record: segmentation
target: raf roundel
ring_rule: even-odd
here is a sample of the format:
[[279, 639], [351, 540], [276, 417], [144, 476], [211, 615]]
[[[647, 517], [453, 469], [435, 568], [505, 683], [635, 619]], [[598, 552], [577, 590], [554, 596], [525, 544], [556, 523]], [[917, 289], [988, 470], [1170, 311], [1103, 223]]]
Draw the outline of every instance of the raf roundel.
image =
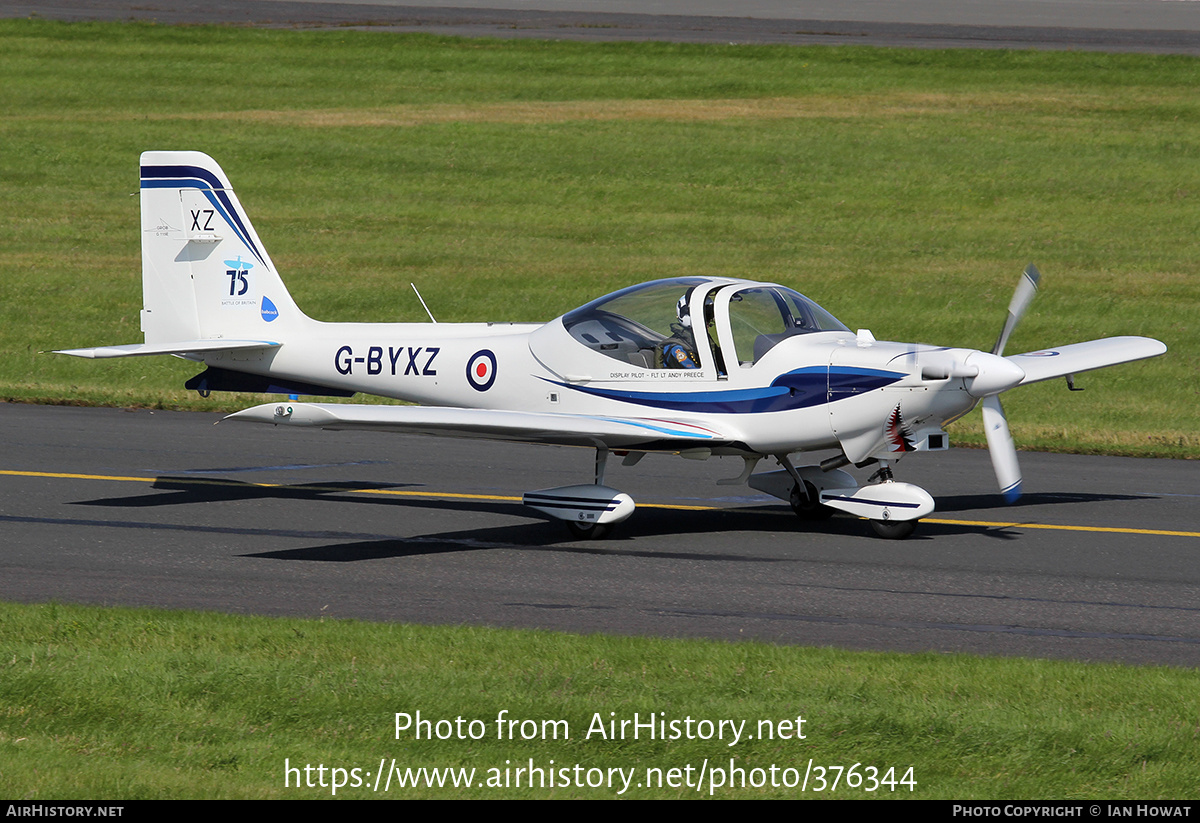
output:
[[491, 388], [496, 378], [496, 359], [494, 353], [489, 350], [485, 349], [476, 353], [468, 360], [466, 374], [469, 384], [478, 391], [483, 392]]

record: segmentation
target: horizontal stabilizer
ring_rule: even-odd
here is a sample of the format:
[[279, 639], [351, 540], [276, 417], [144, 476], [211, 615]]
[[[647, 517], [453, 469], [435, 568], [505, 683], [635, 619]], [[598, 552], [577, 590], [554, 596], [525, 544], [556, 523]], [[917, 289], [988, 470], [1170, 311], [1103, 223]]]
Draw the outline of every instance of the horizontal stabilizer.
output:
[[162, 355], [185, 355], [195, 353], [275, 348], [282, 345], [278, 342], [259, 340], [238, 340], [217, 338], [150, 344], [134, 344], [54, 351], [56, 353], [91, 359], [100, 359], [139, 356]]
[[1019, 386], [1161, 355], [1167, 351], [1167, 346], [1158, 340], [1142, 337], [1113, 337], [1068, 345], [1057, 348], [1007, 356], [1007, 359], [1019, 366], [1026, 374]]
[[320, 428], [330, 430], [368, 430], [548, 444], [650, 451], [675, 451], [694, 448], [701, 444], [710, 447], [729, 444], [732, 440], [709, 428], [684, 422], [661, 419], [619, 418], [584, 415], [420, 406], [290, 403], [271, 403], [250, 408], [228, 416], [225, 420]]
[[210, 366], [203, 372], [191, 378], [184, 384], [186, 389], [196, 391], [206, 398], [212, 391], [231, 392], [300, 395], [316, 395], [336, 397], [352, 397], [356, 392], [335, 387], [286, 378], [246, 373]]

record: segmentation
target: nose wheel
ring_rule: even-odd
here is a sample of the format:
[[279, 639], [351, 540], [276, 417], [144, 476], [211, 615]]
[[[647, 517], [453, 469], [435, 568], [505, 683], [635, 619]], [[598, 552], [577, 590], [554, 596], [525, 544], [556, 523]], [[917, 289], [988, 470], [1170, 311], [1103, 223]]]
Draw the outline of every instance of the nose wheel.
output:
[[894, 521], [875, 520], [873, 519], [868, 521], [877, 536], [887, 539], [903, 539], [908, 537], [915, 531], [918, 520]]
[[606, 538], [610, 534], [613, 524], [580, 523], [573, 521], [565, 521], [568, 530], [573, 537], [578, 540], [601, 540]]

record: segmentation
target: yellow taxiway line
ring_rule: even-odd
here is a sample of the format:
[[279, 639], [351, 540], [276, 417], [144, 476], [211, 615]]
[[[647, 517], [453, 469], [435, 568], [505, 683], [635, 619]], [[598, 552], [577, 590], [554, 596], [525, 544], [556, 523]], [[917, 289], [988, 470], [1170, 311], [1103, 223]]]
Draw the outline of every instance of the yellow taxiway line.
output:
[[[993, 528], [1009, 528], [1076, 531], [1080, 532], [1189, 537], [1200, 538], [1200, 532], [1150, 529], [1033, 523], [1020, 521], [988, 521], [923, 518], [922, 522], [936, 524]], [[306, 486], [304, 490], [316, 492], [370, 494], [400, 496], [429, 499], [455, 499], [521, 502], [521, 496], [512, 496], [389, 489], [348, 489], [337, 487]], [[161, 479], [157, 477], [143, 477], [6, 470], [0, 470], [0, 475], [23, 477], [154, 483]], [[236, 484], [266, 488], [285, 488], [287, 484], [253, 483], [204, 478], [188, 478], [188, 483], [221, 485]], [[667, 504], [638, 503], [639, 508], [652, 508], [691, 511], [713, 511], [720, 507]]]

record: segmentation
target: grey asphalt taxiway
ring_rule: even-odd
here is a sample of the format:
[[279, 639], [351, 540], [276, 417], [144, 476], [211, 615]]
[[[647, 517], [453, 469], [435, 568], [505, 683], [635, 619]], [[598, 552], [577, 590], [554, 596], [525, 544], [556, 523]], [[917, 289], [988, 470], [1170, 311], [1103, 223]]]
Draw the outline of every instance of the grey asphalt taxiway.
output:
[[142, 20], [165, 24], [218, 23], [249, 26], [324, 27], [370, 26], [373, 30], [413, 31], [448, 35], [583, 40], [648, 40], [709, 43], [849, 44], [930, 48], [1027, 48], [1200, 54], [1200, 0], [746, 0], [736, 3], [725, 0], [351, 0], [159, 0], [150, 4], [136, 0], [0, 0], [0, 17], [34, 17], [63, 20]]
[[743, 486], [717, 486], [715, 479], [740, 473], [739, 459], [696, 461], [650, 455], [636, 467], [612, 466], [607, 482], [632, 494], [641, 507], [607, 542], [580, 542], [519, 504], [522, 491], [590, 480], [592, 454], [588, 450], [361, 433], [329, 433], [227, 423], [210, 414], [0, 405], [5, 442], [0, 467], [0, 599], [28, 602], [59, 601], [428, 623], [534, 627], [573, 632], [760, 640], [788, 644], [1069, 658], [1200, 666], [1200, 466], [1193, 462], [1022, 453], [1026, 495], [1015, 507], [1000, 504], [986, 452], [969, 450], [909, 455], [897, 474], [933, 492], [940, 507], [908, 541], [879, 540], [858, 520], [841, 516], [816, 524], [801, 523], [790, 509]]

